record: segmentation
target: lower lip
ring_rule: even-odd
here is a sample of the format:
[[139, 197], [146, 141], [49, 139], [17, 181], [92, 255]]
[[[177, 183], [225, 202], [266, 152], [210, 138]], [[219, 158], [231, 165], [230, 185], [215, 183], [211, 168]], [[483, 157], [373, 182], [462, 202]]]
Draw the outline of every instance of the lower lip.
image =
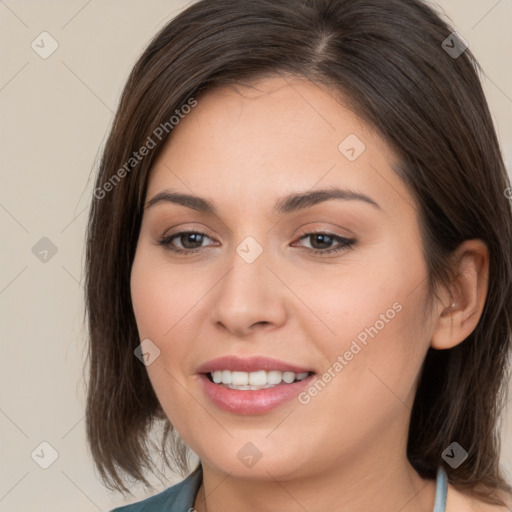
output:
[[315, 373], [300, 381], [289, 384], [282, 384], [269, 388], [258, 390], [234, 390], [211, 382], [206, 374], [199, 374], [205, 393], [213, 403], [223, 410], [236, 414], [253, 415], [266, 413], [280, 406], [296, 397], [299, 393], [310, 385], [315, 376]]

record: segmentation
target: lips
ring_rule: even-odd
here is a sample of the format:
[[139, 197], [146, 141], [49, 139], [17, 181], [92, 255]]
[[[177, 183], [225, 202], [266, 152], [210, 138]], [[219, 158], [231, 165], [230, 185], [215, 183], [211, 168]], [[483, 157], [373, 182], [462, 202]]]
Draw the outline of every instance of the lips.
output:
[[208, 361], [203, 364], [197, 369], [197, 373], [205, 374], [219, 370], [226, 370], [248, 372], [254, 372], [260, 370], [270, 371], [273, 370], [284, 372], [292, 372], [298, 374], [306, 372], [313, 372], [312, 368], [303, 367], [276, 359], [263, 356], [255, 356], [247, 358], [241, 358], [237, 356], [225, 356]]
[[[242, 415], [257, 415], [267, 413], [289, 402], [314, 381], [316, 375], [311, 369], [264, 356], [258, 356], [247, 358], [242, 358], [235, 356], [225, 356], [207, 362], [200, 366], [197, 371], [204, 393], [215, 406], [227, 412]], [[223, 384], [216, 383], [212, 380], [211, 373], [225, 372], [235, 375], [237, 371], [249, 373], [263, 371], [273, 373], [282, 373], [283, 375], [302, 374], [302, 379], [289, 383], [284, 380], [279, 384], [264, 387], [256, 390], [257, 386], [243, 386], [244, 389], [234, 389]]]

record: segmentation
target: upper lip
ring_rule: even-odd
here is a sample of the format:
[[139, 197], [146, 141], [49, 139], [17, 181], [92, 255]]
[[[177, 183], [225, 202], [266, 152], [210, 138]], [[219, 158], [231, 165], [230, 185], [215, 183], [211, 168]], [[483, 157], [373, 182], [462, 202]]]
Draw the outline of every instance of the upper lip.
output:
[[203, 364], [197, 369], [197, 373], [209, 373], [218, 370], [225, 370], [251, 372], [262, 370], [270, 371], [273, 370], [285, 372], [286, 371], [297, 373], [312, 372], [312, 370], [292, 364], [276, 359], [263, 356], [256, 356], [244, 358], [232, 355], [230, 355], [210, 360]]

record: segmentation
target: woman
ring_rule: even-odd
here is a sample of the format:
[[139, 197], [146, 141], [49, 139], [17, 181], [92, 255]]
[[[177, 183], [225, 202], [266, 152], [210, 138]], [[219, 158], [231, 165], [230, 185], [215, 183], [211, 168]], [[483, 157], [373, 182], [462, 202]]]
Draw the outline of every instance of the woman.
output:
[[133, 479], [148, 483], [144, 469], [157, 470], [150, 453], [150, 427], [164, 427], [159, 446], [163, 462], [188, 474], [187, 448], [199, 456], [199, 464], [185, 480], [157, 495], [118, 511], [196, 510], [200, 512], [269, 510], [426, 511], [505, 511], [511, 508], [512, 491], [499, 466], [498, 418], [504, 403], [512, 324], [512, 214], [507, 192], [510, 186], [473, 56], [465, 43], [429, 6], [417, 0], [202, 1], [187, 8], [157, 35], [137, 62], [127, 83], [101, 161], [90, 217], [87, 250], [87, 307], [90, 335], [90, 377], [87, 405], [88, 443], [97, 466], [107, 486], [124, 491]]

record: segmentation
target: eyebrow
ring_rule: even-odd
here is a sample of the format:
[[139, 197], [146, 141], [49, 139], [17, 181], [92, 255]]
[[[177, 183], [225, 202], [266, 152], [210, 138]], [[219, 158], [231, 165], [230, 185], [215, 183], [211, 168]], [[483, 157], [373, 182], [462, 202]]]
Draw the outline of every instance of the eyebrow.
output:
[[[273, 210], [277, 214], [285, 214], [304, 209], [329, 200], [355, 200], [364, 202], [382, 211], [382, 209], [378, 203], [368, 196], [362, 193], [348, 189], [343, 189], [332, 187], [332, 188], [303, 192], [291, 193], [279, 199], [275, 204]], [[146, 208], [149, 208], [159, 203], [165, 203], [169, 202], [187, 207], [197, 211], [215, 215], [218, 215], [217, 210], [213, 202], [207, 199], [198, 196], [165, 190], [155, 195], [152, 199], [147, 202]]]

